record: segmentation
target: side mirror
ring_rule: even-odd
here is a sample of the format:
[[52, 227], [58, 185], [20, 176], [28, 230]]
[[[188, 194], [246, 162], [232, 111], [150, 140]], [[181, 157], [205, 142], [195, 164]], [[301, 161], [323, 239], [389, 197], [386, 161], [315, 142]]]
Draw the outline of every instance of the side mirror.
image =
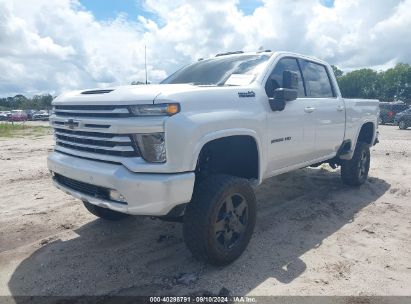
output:
[[297, 94], [298, 94], [297, 90], [287, 89], [283, 88], [279, 88], [274, 91], [274, 98], [270, 98], [269, 100], [271, 109], [274, 111], [280, 111], [284, 110], [286, 103], [286, 102], [291, 101], [297, 99]]
[[297, 99], [298, 95], [298, 75], [296, 72], [288, 71], [283, 71], [283, 88], [278, 88], [274, 90], [274, 97], [269, 99], [270, 106], [273, 111], [283, 111], [287, 102]]

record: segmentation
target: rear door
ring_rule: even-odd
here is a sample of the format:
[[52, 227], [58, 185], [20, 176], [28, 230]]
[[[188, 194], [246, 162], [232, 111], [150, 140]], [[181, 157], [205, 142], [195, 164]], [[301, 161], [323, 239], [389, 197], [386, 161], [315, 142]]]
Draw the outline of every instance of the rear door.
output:
[[336, 91], [331, 81], [330, 72], [326, 66], [315, 62], [304, 60], [300, 60], [304, 81], [308, 98], [312, 100], [315, 123], [315, 158], [322, 158], [328, 156], [337, 152], [343, 141], [345, 129], [345, 107], [343, 99], [337, 97]]

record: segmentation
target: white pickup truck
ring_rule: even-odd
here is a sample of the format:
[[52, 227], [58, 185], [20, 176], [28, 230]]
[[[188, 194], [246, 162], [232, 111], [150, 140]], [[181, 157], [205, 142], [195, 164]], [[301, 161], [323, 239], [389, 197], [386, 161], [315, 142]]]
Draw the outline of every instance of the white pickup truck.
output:
[[296, 169], [325, 163], [341, 167], [342, 182], [359, 187], [367, 178], [370, 162], [370, 147], [377, 142], [378, 100], [342, 99], [332, 68], [325, 62], [306, 56], [285, 52], [264, 51], [255, 53], [231, 52], [195, 62], [179, 70], [157, 85], [125, 86], [74, 92], [61, 95], [53, 101], [54, 112], [50, 119], [55, 135], [55, 148], [48, 158], [48, 165], [56, 187], [81, 200], [89, 211], [99, 217], [115, 221], [130, 215], [143, 215], [183, 221], [183, 232], [186, 243], [194, 257], [219, 265], [227, 264], [238, 258], [245, 249], [252, 235], [256, 219], [256, 201], [253, 188], [267, 178]]

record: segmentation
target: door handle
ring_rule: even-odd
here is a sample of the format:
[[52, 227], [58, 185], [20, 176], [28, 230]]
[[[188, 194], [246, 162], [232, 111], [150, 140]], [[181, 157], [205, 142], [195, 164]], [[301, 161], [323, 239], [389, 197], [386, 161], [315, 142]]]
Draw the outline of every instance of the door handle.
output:
[[343, 111], [344, 110], [344, 106], [341, 106], [341, 105], [337, 107], [337, 111]]
[[305, 107], [304, 111], [307, 113], [313, 113], [311, 112], [315, 111], [316, 108], [312, 107]]

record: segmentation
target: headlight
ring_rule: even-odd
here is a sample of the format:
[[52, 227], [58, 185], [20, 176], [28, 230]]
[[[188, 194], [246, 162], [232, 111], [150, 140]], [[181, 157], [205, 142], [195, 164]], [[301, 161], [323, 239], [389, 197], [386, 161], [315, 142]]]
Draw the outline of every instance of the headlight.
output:
[[151, 134], [137, 134], [133, 135], [135, 140], [142, 155], [141, 155], [146, 161], [150, 162], [163, 163], [166, 161], [166, 157], [165, 138], [164, 133], [153, 133]]
[[170, 103], [168, 104], [161, 104], [145, 105], [141, 105], [129, 106], [129, 109], [132, 114], [136, 116], [170, 116], [176, 114], [180, 111], [180, 105], [177, 103]]

